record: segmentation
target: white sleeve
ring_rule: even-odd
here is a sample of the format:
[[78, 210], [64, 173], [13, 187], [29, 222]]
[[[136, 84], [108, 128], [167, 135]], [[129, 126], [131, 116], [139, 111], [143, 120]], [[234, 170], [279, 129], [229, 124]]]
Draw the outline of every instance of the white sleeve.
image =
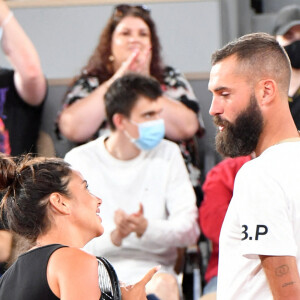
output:
[[281, 184], [268, 170], [259, 170], [254, 173], [247, 170], [243, 169], [238, 174], [235, 182], [234, 197], [236, 198], [238, 205], [239, 222], [241, 226], [241, 253], [247, 257], [257, 257], [257, 255], [269, 255], [276, 256], [287, 255], [296, 256], [297, 249], [293, 232], [292, 219], [292, 213], [288, 204], [288, 200]]
[[196, 206], [196, 197], [187, 172], [179, 147], [176, 147], [176, 151], [173, 156], [170, 162], [169, 177], [168, 184], [165, 197], [166, 201], [166, 207], [168, 214], [168, 218], [165, 220], [148, 220], [148, 226], [144, 234], [141, 239], [143, 246], [150, 247], [183, 247], [192, 244], [196, 242], [200, 232], [198, 224], [198, 210]]

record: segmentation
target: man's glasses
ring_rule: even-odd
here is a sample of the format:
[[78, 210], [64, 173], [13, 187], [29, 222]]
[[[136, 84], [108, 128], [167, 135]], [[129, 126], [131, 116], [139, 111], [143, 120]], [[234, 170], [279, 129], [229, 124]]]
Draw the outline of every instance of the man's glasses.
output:
[[113, 16], [117, 16], [120, 17], [125, 15], [131, 10], [136, 10], [149, 15], [150, 13], [150, 9], [149, 7], [145, 5], [141, 5], [133, 6], [126, 4], [121, 4], [116, 6], [115, 7], [113, 12]]

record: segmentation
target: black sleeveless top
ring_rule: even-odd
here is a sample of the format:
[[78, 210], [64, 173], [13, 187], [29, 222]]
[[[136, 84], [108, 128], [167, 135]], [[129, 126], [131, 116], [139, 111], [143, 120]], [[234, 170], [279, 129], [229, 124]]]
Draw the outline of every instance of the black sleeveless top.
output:
[[0, 279], [0, 300], [56, 300], [60, 298], [55, 296], [48, 285], [47, 276], [47, 267], [49, 259], [53, 252], [60, 248], [67, 247], [59, 244], [53, 244], [38, 248], [37, 248], [20, 255], [16, 262], [8, 269]]

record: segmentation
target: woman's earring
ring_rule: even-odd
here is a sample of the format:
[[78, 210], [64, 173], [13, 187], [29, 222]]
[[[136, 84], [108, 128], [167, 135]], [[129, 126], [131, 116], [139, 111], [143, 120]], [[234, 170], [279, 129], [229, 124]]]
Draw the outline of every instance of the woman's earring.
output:
[[115, 58], [113, 57], [115, 56], [111, 55], [109, 57], [109, 61], [112, 62], [113, 62]]

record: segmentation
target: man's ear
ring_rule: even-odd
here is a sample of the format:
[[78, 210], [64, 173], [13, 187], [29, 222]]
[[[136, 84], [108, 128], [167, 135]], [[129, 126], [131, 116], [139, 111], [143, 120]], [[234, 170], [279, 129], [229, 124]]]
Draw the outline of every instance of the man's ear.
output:
[[271, 79], [263, 79], [265, 80], [260, 80], [258, 83], [258, 100], [261, 106], [269, 105], [274, 99], [276, 95], [277, 89], [277, 85], [275, 81]]
[[120, 129], [123, 130], [124, 128], [124, 121], [126, 118], [125, 116], [119, 113], [117, 113], [113, 115], [112, 120], [116, 128], [116, 129]]
[[58, 212], [65, 215], [69, 215], [70, 214], [69, 199], [66, 197], [60, 194], [55, 192], [56, 193], [51, 193], [49, 198], [49, 202], [52, 208], [53, 209]]

